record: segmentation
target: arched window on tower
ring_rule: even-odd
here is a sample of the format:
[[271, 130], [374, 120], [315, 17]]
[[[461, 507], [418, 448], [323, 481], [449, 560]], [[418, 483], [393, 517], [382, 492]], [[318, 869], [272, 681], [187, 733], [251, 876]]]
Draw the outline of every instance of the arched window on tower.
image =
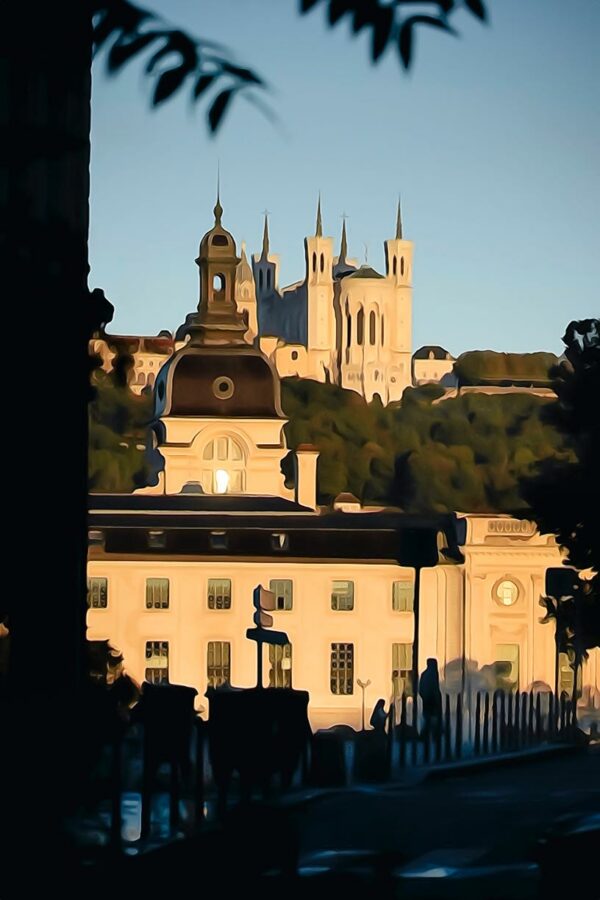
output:
[[404, 276], [405, 270], [405, 262], [404, 257], [401, 257], [400, 266], [400, 273], [403, 277]]
[[201, 483], [204, 491], [211, 494], [240, 493], [245, 490], [245, 462], [243, 448], [234, 438], [227, 436], [219, 436], [205, 446], [202, 455]]
[[224, 299], [225, 285], [226, 285], [225, 276], [221, 273], [214, 273], [212, 282], [213, 296], [215, 300], [220, 300]]
[[316, 272], [317, 268], [317, 256], [316, 252], [313, 252], [312, 259], [312, 266], [313, 272]]
[[267, 289], [270, 289], [271, 285], [271, 271], [269, 268], [266, 273], [266, 285]]
[[324, 255], [322, 252], [320, 255], [320, 270], [322, 274], [324, 271], [325, 266]]
[[376, 315], [374, 311], [371, 311], [369, 318], [369, 341], [372, 346], [376, 344]]
[[382, 314], [381, 321], [381, 346], [384, 347], [385, 345], [385, 338], [384, 321], [384, 317]]
[[263, 286], [263, 271], [259, 270], [258, 278], [259, 290], [262, 290]]
[[392, 271], [394, 276], [396, 276], [397, 272], [397, 258], [394, 254], [392, 265]]
[[348, 305], [346, 308], [347, 336], [347, 347], [351, 347], [352, 337], [352, 318]]
[[357, 316], [357, 344], [362, 346], [364, 339], [364, 310], [360, 306]]

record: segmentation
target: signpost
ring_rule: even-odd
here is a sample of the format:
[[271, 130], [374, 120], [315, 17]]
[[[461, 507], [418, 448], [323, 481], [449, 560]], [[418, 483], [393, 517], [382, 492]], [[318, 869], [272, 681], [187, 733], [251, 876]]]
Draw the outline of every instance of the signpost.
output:
[[255, 610], [253, 618], [256, 627], [247, 629], [246, 634], [247, 638], [256, 642], [257, 646], [257, 686], [260, 690], [263, 686], [263, 643], [281, 646], [289, 643], [289, 638], [285, 632], [268, 630], [273, 626], [273, 618], [268, 612], [276, 609], [276, 595], [259, 584], [253, 591], [253, 603]]

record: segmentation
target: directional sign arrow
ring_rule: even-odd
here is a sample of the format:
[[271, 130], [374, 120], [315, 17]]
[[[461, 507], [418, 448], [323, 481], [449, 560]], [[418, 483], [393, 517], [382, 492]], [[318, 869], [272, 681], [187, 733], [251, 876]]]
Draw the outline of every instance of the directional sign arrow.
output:
[[286, 633], [279, 631], [268, 630], [260, 627], [246, 629], [246, 637], [251, 640], [258, 642], [260, 641], [264, 643], [282, 646], [289, 643], [289, 639]]

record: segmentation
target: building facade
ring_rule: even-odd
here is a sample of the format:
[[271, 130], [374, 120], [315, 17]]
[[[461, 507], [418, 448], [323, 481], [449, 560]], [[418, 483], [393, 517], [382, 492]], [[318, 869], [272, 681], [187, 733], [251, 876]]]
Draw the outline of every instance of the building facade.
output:
[[[414, 517], [393, 509], [367, 510], [347, 494], [331, 510], [316, 507], [317, 450], [305, 445], [295, 448], [295, 487], [285, 486], [280, 463], [287, 451], [279, 395], [279, 378], [274, 361], [248, 338], [250, 315], [241, 313], [236, 302], [240, 262], [232, 235], [222, 227], [222, 207], [217, 199], [214, 227], [201, 240], [199, 254], [200, 296], [197, 310], [188, 316], [179, 344], [161, 369], [154, 389], [156, 445], [165, 462], [159, 485], [128, 495], [95, 495], [90, 500], [89, 603], [88, 638], [108, 641], [123, 654], [127, 670], [138, 680], [181, 682], [197, 688], [201, 706], [206, 688], [226, 683], [242, 687], [256, 684], [256, 645], [245, 636], [253, 615], [252, 590], [260, 583], [276, 596], [275, 627], [288, 633], [286, 646], [265, 648], [265, 687], [293, 686], [309, 691], [312, 727], [345, 723], [358, 727], [362, 710], [358, 679], [370, 682], [367, 698], [368, 712], [380, 697], [388, 700], [410, 689], [413, 658], [415, 559], [408, 550], [417, 534], [434, 548], [426, 568], [422, 569], [418, 669], [422, 672], [428, 657], [436, 657], [444, 684], [451, 690], [503, 687], [525, 690], [535, 684], [554, 686], [554, 645], [552, 625], [541, 625], [539, 601], [547, 567], [560, 565], [560, 554], [552, 538], [538, 535], [533, 525], [504, 516]], [[600, 657], [595, 650], [583, 669], [584, 694], [596, 696], [600, 688]], [[561, 687], [569, 690], [570, 667], [561, 660]], [[391, 259], [401, 251], [400, 238], [390, 248]], [[320, 241], [309, 250], [316, 253], [319, 273]]]

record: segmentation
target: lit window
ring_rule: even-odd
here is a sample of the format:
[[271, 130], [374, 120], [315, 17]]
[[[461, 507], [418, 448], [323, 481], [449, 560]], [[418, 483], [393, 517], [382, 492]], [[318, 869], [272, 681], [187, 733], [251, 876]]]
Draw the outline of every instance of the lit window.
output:
[[330, 688], [332, 694], [341, 695], [348, 695], [353, 694], [354, 674], [354, 643], [331, 643], [331, 650], [330, 675]]
[[354, 581], [334, 581], [332, 586], [331, 599], [331, 609], [338, 611], [344, 611], [353, 610], [354, 606]]
[[412, 697], [412, 680], [413, 648], [412, 643], [392, 643], [392, 679], [394, 696], [399, 698], [404, 694]]
[[498, 644], [496, 647], [496, 659], [495, 666], [497, 677], [499, 682], [499, 686], [511, 689], [518, 688], [519, 682], [519, 661], [520, 649], [518, 644]]
[[221, 436], [207, 443], [202, 452], [203, 467], [201, 473], [201, 483], [203, 491], [210, 494], [219, 493], [242, 493], [245, 489], [245, 462], [243, 450], [236, 440], [227, 436]]
[[270, 590], [275, 594], [276, 600], [276, 610], [291, 610], [293, 605], [293, 581], [286, 579], [270, 580]]
[[519, 596], [519, 590], [517, 586], [513, 581], [507, 580], [502, 580], [494, 587], [494, 597], [499, 604], [503, 606], [511, 606], [515, 604]]
[[108, 579], [104, 577], [92, 577], [88, 579], [88, 604], [90, 608], [103, 609], [107, 608], [108, 596]]
[[[561, 652], [559, 654], [559, 696], [566, 692], [570, 698], [572, 696], [574, 681], [574, 671], [572, 667], [567, 653]], [[578, 667], [578, 677], [577, 690], [578, 696], [581, 696], [582, 684], [582, 666]]]
[[146, 581], [146, 608], [151, 609], [165, 609], [169, 607], [169, 580], [165, 578], [148, 578]]
[[145, 680], [152, 684], [168, 683], [169, 649], [169, 642], [161, 640], [146, 641], [145, 648], [145, 657], [146, 661], [145, 674]]
[[231, 677], [231, 646], [229, 642], [223, 641], [209, 641], [207, 649], [207, 674], [208, 686], [215, 688], [226, 683], [230, 683]]
[[216, 610], [231, 609], [231, 579], [208, 579], [208, 608]]
[[290, 643], [279, 646], [275, 645], [269, 645], [269, 659], [270, 663], [269, 682], [269, 687], [280, 688], [291, 688], [292, 684], [292, 647]]
[[405, 580], [403, 581], [396, 581], [393, 583], [392, 598], [392, 608], [394, 611], [409, 612], [413, 612], [414, 608], [414, 582]]

